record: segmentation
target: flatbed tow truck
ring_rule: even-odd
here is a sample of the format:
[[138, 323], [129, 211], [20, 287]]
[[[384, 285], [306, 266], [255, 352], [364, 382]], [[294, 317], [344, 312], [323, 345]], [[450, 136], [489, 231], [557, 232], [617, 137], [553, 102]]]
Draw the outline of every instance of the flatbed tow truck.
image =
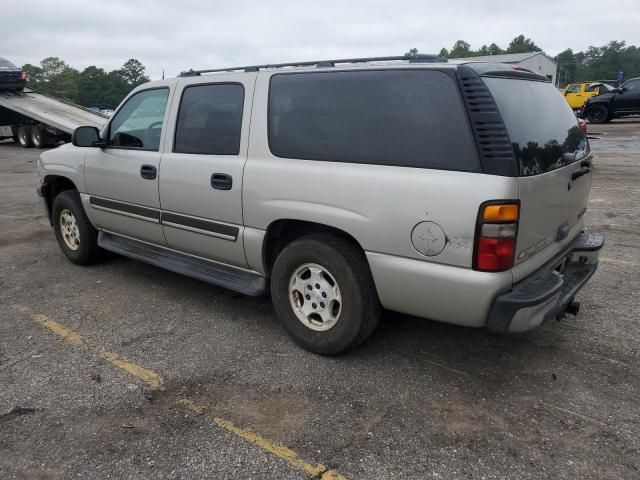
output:
[[0, 140], [12, 139], [23, 147], [28, 148], [32, 147], [43, 148], [53, 146], [60, 142], [70, 142], [73, 131], [79, 126], [88, 125], [101, 129], [108, 117], [100, 113], [66, 100], [44, 94], [25, 88], [22, 92], [6, 91], [0, 91]]

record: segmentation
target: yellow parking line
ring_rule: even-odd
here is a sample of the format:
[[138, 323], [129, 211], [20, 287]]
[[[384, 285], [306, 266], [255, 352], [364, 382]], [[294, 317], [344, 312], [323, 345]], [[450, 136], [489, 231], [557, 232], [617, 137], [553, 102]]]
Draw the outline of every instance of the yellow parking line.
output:
[[[86, 338], [63, 325], [41, 314], [31, 315], [32, 319], [39, 323], [54, 333], [77, 345], [80, 345], [88, 349], [95, 350], [98, 356], [110, 362], [119, 368], [125, 371], [149, 385], [153, 389], [162, 391], [164, 382], [161, 376], [155, 372], [144, 368], [125, 358], [115, 353], [99, 348]], [[23, 313], [29, 313], [24, 311], [23, 307]]]
[[[323, 480], [346, 480], [346, 477], [333, 470], [329, 470], [322, 464], [313, 465], [301, 459], [298, 454], [287, 447], [274, 442], [250, 430], [239, 427], [232, 422], [215, 416], [210, 416], [210, 420], [219, 427], [238, 436], [268, 452], [286, 461], [297, 469], [302, 470], [314, 477], [319, 477]], [[204, 414], [207, 410], [206, 406], [199, 405], [188, 399], [182, 399], [176, 402], [199, 414]]]
[[[20, 306], [16, 309], [20, 314], [27, 315], [35, 321], [57, 335], [74, 344], [95, 352], [99, 357], [104, 359], [142, 381], [155, 390], [164, 390], [164, 379], [157, 373], [143, 367], [113, 352], [108, 351], [99, 347], [90, 340], [65, 326], [41, 314], [34, 314], [30, 308]], [[250, 430], [239, 427], [232, 422], [219, 417], [211, 416], [211, 421], [217, 426], [255, 445], [264, 451], [284, 460], [297, 469], [305, 472], [311, 476], [323, 480], [346, 480], [348, 479], [334, 470], [329, 470], [322, 464], [313, 465], [301, 459], [297, 453], [287, 447], [272, 441]], [[188, 399], [181, 399], [177, 403], [199, 414], [204, 414], [207, 408], [197, 404]]]

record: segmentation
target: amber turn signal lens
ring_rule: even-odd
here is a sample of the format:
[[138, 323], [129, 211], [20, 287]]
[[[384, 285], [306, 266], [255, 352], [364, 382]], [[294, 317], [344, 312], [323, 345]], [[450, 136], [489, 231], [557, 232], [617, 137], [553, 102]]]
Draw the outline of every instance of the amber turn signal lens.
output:
[[492, 204], [484, 206], [482, 217], [482, 221], [517, 221], [519, 216], [519, 204]]

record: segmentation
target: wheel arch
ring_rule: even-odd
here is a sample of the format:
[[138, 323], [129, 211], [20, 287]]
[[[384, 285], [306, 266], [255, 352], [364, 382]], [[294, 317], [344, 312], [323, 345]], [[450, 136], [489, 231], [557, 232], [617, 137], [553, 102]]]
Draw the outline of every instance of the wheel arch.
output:
[[278, 219], [269, 224], [265, 234], [262, 246], [262, 258], [265, 274], [270, 275], [274, 263], [279, 253], [288, 245], [299, 238], [316, 233], [332, 233], [346, 239], [355, 245], [364, 253], [364, 249], [360, 243], [354, 236], [342, 229], [329, 225], [305, 220], [293, 219]]
[[78, 190], [78, 189], [74, 182], [67, 177], [59, 175], [55, 175], [46, 175], [43, 180], [43, 185], [45, 186], [44, 193], [44, 197], [46, 202], [50, 223], [52, 223], [52, 208], [55, 197], [61, 192], [71, 190]]

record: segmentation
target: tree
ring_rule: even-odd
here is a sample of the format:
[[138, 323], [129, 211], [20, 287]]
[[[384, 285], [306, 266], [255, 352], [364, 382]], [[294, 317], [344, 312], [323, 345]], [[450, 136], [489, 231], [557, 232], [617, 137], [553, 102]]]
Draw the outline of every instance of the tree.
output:
[[22, 66], [22, 70], [28, 73], [28, 78], [29, 86], [37, 90], [42, 82], [43, 72], [41, 67], [30, 64], [26, 64]]
[[446, 58], [450, 57], [449, 56], [449, 53], [447, 49], [446, 48], [442, 48], [439, 53], [439, 56]]
[[122, 77], [130, 86], [134, 87], [149, 81], [149, 78], [146, 74], [146, 70], [143, 64], [136, 59], [129, 59], [122, 67], [120, 70], [120, 73]]
[[488, 48], [489, 54], [490, 55], [497, 55], [502, 54], [505, 52], [495, 43], [491, 43]]
[[524, 53], [538, 51], [542, 50], [529, 38], [525, 38], [525, 36], [521, 34], [513, 39], [510, 43], [505, 53]]
[[449, 58], [457, 58], [473, 56], [474, 54], [470, 49], [470, 44], [463, 40], [458, 40], [453, 46], [451, 52], [450, 50]]
[[416, 58], [419, 54], [418, 49], [416, 48], [411, 48], [411, 49], [403, 55], [406, 57]]
[[568, 48], [559, 54], [554, 58], [558, 65], [558, 85], [562, 86], [575, 81], [577, 77], [578, 64], [572, 49]]
[[108, 75], [104, 69], [93, 66], [89, 66], [79, 74], [77, 103], [84, 105], [91, 106], [111, 107], [109, 100], [109, 80]]
[[144, 65], [136, 59], [130, 59], [119, 69], [107, 73], [104, 69], [94, 66], [89, 66], [81, 72], [71, 67], [57, 57], [48, 57], [41, 61], [39, 66], [28, 64], [24, 65], [22, 69], [29, 73], [28, 86], [38, 91], [67, 99], [85, 106], [97, 106], [103, 108], [115, 108], [132, 89], [142, 83], [149, 81]]

